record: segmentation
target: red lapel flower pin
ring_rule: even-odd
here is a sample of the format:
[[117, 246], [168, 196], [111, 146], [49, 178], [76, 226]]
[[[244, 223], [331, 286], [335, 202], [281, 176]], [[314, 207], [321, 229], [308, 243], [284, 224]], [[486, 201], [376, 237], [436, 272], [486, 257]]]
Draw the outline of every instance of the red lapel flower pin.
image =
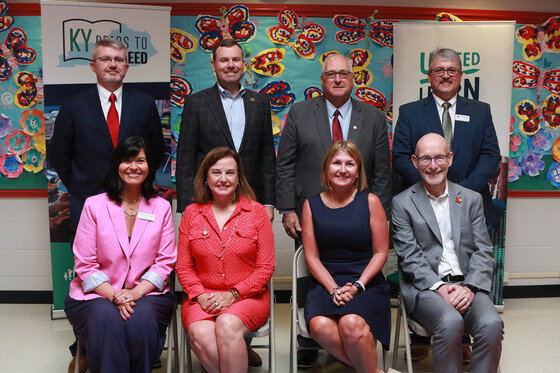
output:
[[456, 202], [460, 204], [461, 202], [462, 204], [462, 198], [458, 197], [456, 197]]

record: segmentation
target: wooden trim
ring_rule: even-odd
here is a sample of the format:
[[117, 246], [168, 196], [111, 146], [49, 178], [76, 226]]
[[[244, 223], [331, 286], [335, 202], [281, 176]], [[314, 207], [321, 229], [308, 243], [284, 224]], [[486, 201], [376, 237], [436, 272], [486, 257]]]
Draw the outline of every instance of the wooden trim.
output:
[[8, 3], [8, 11], [7, 13], [13, 16], [41, 16], [41, 9], [40, 4], [36, 3]]
[[26, 198], [45, 197], [49, 196], [46, 189], [19, 189], [17, 190], [0, 190], [0, 198]]
[[523, 198], [523, 197], [528, 198], [545, 198], [560, 197], [560, 191], [513, 191], [509, 190], [507, 194], [508, 198], [512, 197]]

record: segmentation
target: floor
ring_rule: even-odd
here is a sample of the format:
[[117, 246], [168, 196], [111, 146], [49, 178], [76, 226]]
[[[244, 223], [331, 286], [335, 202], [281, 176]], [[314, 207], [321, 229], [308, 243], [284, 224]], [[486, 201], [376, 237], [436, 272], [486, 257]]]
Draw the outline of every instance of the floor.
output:
[[[70, 357], [67, 347], [73, 340], [70, 324], [65, 320], [50, 320], [50, 305], [34, 305], [0, 304], [0, 372], [34, 373], [39, 372], [66, 372]], [[560, 298], [539, 298], [537, 299], [505, 299], [505, 310], [502, 316], [505, 323], [505, 336], [501, 364], [501, 373], [529, 372], [534, 373], [559, 372], [560, 363]], [[276, 308], [276, 369], [278, 373], [288, 372], [289, 362], [289, 338], [290, 310], [288, 304], [278, 304]], [[339, 373], [352, 371], [348, 367], [341, 364], [322, 351], [315, 367], [307, 372]], [[414, 372], [432, 372], [431, 357], [414, 365]], [[263, 351], [261, 355], [265, 364], [260, 368], [251, 368], [250, 372], [267, 372], [267, 353]], [[401, 352], [395, 370], [405, 372], [406, 364]], [[162, 356], [165, 366], [153, 372], [165, 372], [166, 352]], [[202, 372], [200, 365], [195, 360], [195, 372]], [[393, 309], [393, 319], [396, 315], [396, 309]], [[391, 351], [387, 359], [391, 360]]]

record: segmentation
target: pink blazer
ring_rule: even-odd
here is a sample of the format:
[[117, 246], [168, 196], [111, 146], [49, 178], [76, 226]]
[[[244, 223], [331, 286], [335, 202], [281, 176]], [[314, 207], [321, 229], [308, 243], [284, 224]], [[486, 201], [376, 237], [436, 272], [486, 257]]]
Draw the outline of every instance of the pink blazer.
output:
[[126, 287], [134, 288], [144, 277], [157, 286], [149, 295], [166, 293], [169, 289], [168, 280], [176, 259], [176, 249], [174, 228], [171, 207], [167, 200], [157, 197], [152, 198], [148, 201], [142, 198], [130, 240], [129, 242], [123, 208], [108, 198], [106, 193], [88, 197], [84, 205], [77, 230], [73, 247], [76, 277], [71, 283], [69, 293], [70, 297], [76, 300], [88, 300], [101, 297], [93, 290], [107, 279], [116, 291]]

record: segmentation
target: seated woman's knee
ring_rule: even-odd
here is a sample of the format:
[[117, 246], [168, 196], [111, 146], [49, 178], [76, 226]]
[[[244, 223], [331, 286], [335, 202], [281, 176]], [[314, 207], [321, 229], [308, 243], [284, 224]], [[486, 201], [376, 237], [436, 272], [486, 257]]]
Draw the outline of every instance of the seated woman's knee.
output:
[[244, 331], [243, 324], [240, 319], [235, 316], [227, 314], [224, 314], [219, 316], [216, 320], [215, 324], [216, 332], [216, 338], [221, 341], [229, 341], [233, 339], [239, 339], [244, 337]]
[[370, 333], [370, 329], [368, 325], [363, 318], [357, 315], [353, 314], [349, 314], [342, 317], [339, 321], [339, 331], [343, 339], [350, 340], [357, 340], [361, 338], [365, 337]]

